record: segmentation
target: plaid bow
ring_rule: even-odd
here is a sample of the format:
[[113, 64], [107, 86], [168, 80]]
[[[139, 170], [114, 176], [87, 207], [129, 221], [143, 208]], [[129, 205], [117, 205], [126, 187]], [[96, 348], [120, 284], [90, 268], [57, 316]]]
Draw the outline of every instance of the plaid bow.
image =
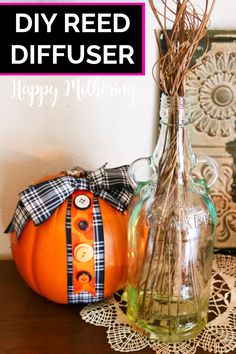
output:
[[38, 225], [49, 219], [56, 209], [76, 190], [89, 190], [97, 196], [102, 198], [119, 211], [122, 212], [127, 208], [132, 196], [133, 190], [129, 182], [128, 173], [127, 175], [128, 165], [115, 168], [109, 169], [102, 167], [95, 171], [91, 172], [87, 172], [87, 178], [78, 178], [71, 176], [62, 176], [33, 185], [30, 186], [25, 190], [19, 194], [20, 198], [13, 217], [5, 232], [6, 233], [15, 231], [18, 239], [25, 225], [31, 217], [34, 225]]

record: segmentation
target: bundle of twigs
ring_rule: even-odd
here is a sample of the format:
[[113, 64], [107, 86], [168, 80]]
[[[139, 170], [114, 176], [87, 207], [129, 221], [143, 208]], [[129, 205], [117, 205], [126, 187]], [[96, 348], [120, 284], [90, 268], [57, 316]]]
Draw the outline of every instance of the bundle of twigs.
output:
[[[155, 5], [155, 0], [149, 0], [150, 5], [163, 35], [166, 49], [163, 51], [159, 35], [157, 31], [155, 31], [155, 35], [159, 51], [159, 57], [160, 79], [159, 79], [161, 91], [165, 93], [168, 96], [184, 96], [184, 84], [189, 72], [193, 70], [192, 59], [200, 40], [206, 35], [210, 17], [215, 1], [216, 0], [204, 0], [205, 4], [205, 7], [200, 14], [190, 0], [162, 0], [158, 2], [163, 4], [161, 12]], [[167, 29], [171, 26], [170, 30]]]
[[[165, 50], [163, 50], [158, 32], [154, 31], [159, 51], [159, 71], [160, 75], [159, 82], [160, 90], [172, 100], [173, 107], [170, 109], [168, 120], [171, 128], [167, 131], [170, 135], [170, 139], [166, 139], [166, 145], [163, 151], [163, 155], [159, 161], [159, 166], [158, 187], [156, 190], [155, 200], [153, 206], [153, 210], [157, 209], [161, 196], [165, 194], [165, 199], [161, 217], [166, 221], [162, 225], [154, 219], [153, 223], [150, 227], [148, 235], [146, 252], [144, 256], [144, 263], [137, 286], [143, 289], [143, 295], [142, 308], [144, 316], [148, 318], [152, 313], [152, 309], [154, 298], [156, 292], [160, 293], [169, 292], [169, 302], [170, 300], [173, 282], [172, 276], [176, 267], [175, 260], [171, 260], [170, 256], [166, 256], [166, 247], [171, 237], [180, 240], [180, 249], [181, 245], [182, 233], [171, 236], [172, 231], [168, 230], [168, 226], [173, 215], [171, 213], [167, 216], [166, 211], [171, 200], [180, 202], [179, 204], [184, 205], [186, 201], [181, 199], [183, 195], [176, 183], [178, 176], [178, 165], [179, 163], [177, 153], [178, 127], [179, 123], [178, 121], [179, 97], [185, 97], [185, 81], [190, 71], [194, 69], [196, 64], [192, 64], [193, 55], [200, 41], [206, 34], [210, 16], [215, 2], [215, 0], [204, 0], [205, 6], [201, 14], [196, 9], [191, 0], [163, 0], [159, 1], [159, 7], [155, 7], [155, 0], [149, 0], [150, 5], [160, 27], [165, 43]], [[145, 266], [145, 261], [147, 258], [149, 241], [152, 240], [153, 250], [149, 264]], [[168, 279], [164, 278], [166, 257], [170, 260], [168, 266], [169, 272]], [[183, 176], [183, 184], [186, 184], [185, 176]], [[162, 12], [159, 8], [162, 2]], [[171, 29], [167, 28], [171, 23]], [[177, 316], [179, 311], [177, 305]], [[173, 207], [173, 213], [176, 213]], [[196, 307], [198, 302], [196, 298]]]

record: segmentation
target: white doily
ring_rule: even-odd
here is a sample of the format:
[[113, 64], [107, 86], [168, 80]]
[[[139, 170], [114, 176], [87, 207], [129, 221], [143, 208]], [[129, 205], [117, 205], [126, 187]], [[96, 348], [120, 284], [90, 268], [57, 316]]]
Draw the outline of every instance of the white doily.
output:
[[138, 332], [130, 325], [125, 314], [122, 310], [126, 305], [116, 296], [104, 302], [96, 304], [90, 304], [83, 308], [80, 313], [83, 320], [94, 325], [99, 326], [107, 327], [107, 337], [112, 349], [122, 352], [138, 351], [146, 347], [149, 347], [159, 354], [194, 354], [198, 347], [210, 352], [221, 354], [233, 351], [236, 347], [236, 257], [221, 255], [216, 255], [213, 262], [212, 291], [209, 307], [209, 319], [206, 328], [195, 338], [181, 343], [171, 344], [166, 344], [149, 339]]

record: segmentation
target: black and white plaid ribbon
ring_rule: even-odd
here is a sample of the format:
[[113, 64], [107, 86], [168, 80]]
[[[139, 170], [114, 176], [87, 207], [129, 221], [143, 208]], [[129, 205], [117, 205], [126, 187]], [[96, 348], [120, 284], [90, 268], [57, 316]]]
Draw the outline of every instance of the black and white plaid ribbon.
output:
[[116, 168], [107, 169], [103, 167], [93, 172], [88, 172], [86, 178], [78, 178], [71, 176], [62, 176], [33, 185], [30, 186], [25, 190], [19, 194], [20, 199], [11, 222], [5, 232], [7, 233], [15, 231], [18, 238], [29, 219], [32, 219], [34, 225], [38, 225], [49, 219], [56, 209], [76, 190], [88, 190], [95, 194], [94, 195], [102, 198], [119, 211], [122, 212], [126, 209], [131, 199], [133, 191], [127, 174], [128, 166], [121, 166]]

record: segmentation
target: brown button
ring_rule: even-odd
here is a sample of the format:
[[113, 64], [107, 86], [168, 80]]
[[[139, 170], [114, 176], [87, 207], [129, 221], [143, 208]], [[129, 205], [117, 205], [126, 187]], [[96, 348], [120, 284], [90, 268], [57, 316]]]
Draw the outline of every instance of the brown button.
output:
[[80, 283], [85, 284], [90, 282], [92, 277], [91, 276], [89, 272], [86, 271], [82, 271], [78, 273], [77, 278], [77, 279]]
[[80, 221], [78, 225], [80, 230], [85, 231], [87, 230], [89, 226], [87, 221], [83, 220], [81, 221]]
[[74, 256], [77, 261], [82, 262], [86, 262], [90, 261], [93, 257], [94, 254], [92, 246], [91, 246], [87, 244], [80, 244], [76, 246], [74, 250]]

